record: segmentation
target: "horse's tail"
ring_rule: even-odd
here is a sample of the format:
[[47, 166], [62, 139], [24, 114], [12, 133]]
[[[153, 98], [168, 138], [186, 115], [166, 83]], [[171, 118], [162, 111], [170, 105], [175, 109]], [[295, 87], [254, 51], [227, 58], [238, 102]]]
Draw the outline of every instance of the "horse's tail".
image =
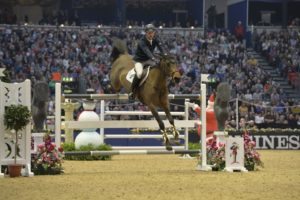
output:
[[127, 47], [125, 41], [122, 40], [118, 38], [114, 38], [113, 41], [113, 47], [112, 52], [110, 56], [112, 62], [113, 62], [122, 54], [126, 54], [128, 52]]

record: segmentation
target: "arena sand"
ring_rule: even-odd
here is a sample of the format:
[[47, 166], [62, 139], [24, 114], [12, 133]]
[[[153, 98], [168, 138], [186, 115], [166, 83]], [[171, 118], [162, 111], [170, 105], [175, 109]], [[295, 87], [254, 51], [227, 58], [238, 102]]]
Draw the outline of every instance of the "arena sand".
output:
[[260, 151], [263, 160], [265, 164], [265, 168], [259, 171], [246, 173], [208, 172], [201, 172], [196, 170], [197, 160], [184, 159], [180, 158], [176, 155], [123, 155], [113, 156], [112, 161], [64, 161], [65, 172], [63, 175], [47, 176], [41, 176], [13, 178], [5, 177], [0, 179], [0, 200], [28, 199], [33, 200], [41, 199], [46, 200], [67, 200], [75, 199], [82, 200], [97, 199], [110, 200], [114, 199], [131, 200], [144, 200], [148, 199], [155, 200], [193, 200], [206, 199], [229, 200], [258, 199], [267, 200], [293, 200], [300, 199], [300, 151], [266, 151]]

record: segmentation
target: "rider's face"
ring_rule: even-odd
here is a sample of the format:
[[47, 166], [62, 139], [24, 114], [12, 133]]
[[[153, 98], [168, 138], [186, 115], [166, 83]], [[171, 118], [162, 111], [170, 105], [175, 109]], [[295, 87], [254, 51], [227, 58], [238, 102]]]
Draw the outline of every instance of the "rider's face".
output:
[[146, 38], [149, 40], [153, 40], [153, 39], [155, 35], [155, 31], [150, 31], [146, 32]]

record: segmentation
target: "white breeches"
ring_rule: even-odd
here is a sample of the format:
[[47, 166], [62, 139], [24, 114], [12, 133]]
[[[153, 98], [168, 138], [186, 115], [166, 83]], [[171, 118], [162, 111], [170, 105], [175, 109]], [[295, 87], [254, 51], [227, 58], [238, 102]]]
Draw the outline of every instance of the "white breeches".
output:
[[140, 62], [136, 62], [138, 63], [135, 63], [135, 68], [134, 66], [136, 74], [138, 79], [140, 79], [142, 75], [143, 70], [143, 66]]

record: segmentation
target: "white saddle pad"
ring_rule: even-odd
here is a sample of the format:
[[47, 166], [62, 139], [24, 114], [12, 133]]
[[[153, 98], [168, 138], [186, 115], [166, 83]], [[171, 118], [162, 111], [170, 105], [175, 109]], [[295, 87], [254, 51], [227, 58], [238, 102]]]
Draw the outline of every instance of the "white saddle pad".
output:
[[[131, 84], [133, 81], [133, 79], [136, 73], [134, 69], [134, 68], [132, 69], [127, 73], [126, 78]], [[142, 85], [144, 83], [148, 76], [149, 75], [150, 67], [147, 67], [147, 72], [146, 74], [141, 81], [139, 85]]]

